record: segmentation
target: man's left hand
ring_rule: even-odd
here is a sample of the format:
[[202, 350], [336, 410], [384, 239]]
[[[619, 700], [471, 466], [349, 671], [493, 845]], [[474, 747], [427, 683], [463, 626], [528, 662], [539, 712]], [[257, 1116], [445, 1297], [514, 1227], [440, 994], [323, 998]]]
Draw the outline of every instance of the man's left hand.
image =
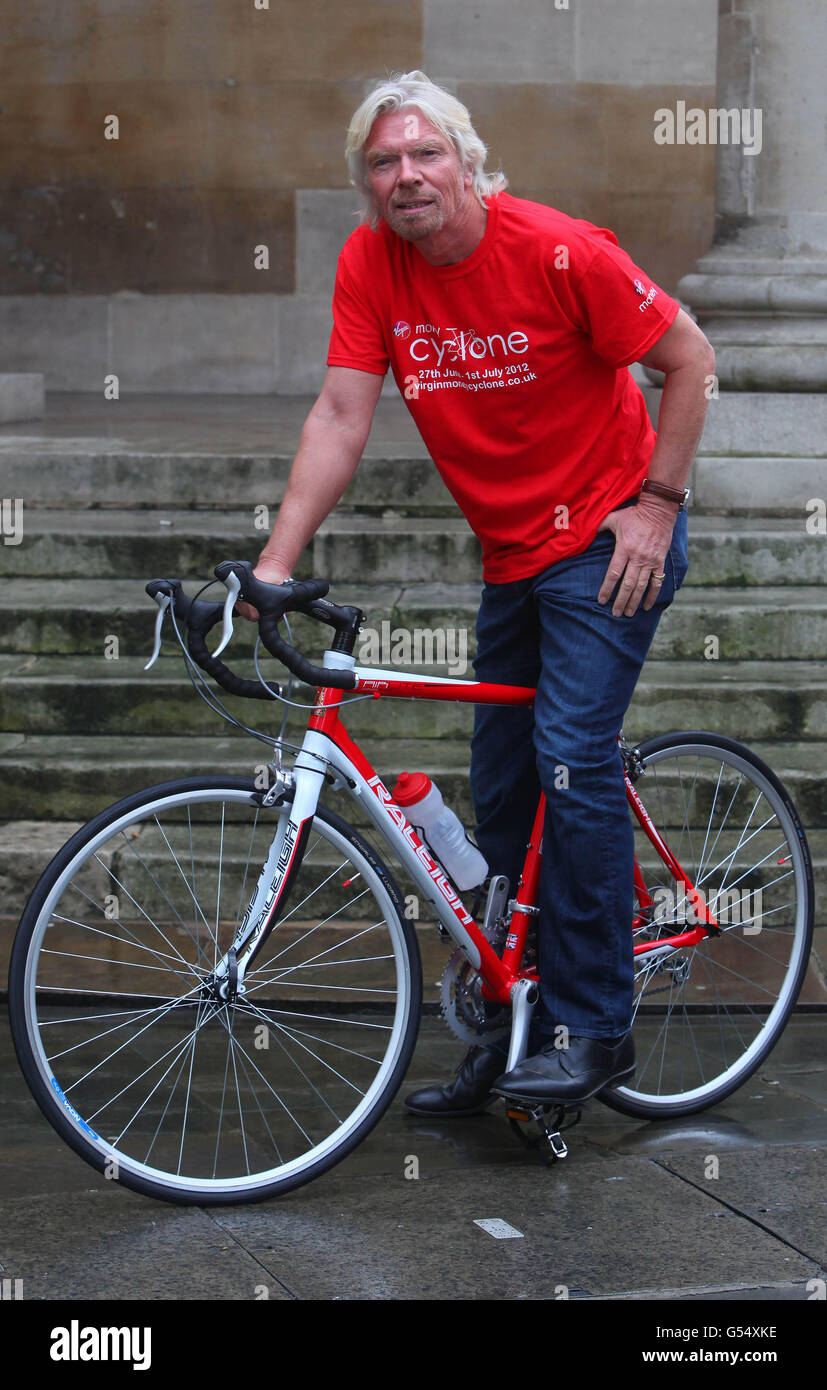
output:
[[664, 570], [664, 562], [670, 546], [677, 512], [674, 504], [647, 498], [636, 505], [615, 510], [608, 514], [598, 529], [611, 531], [615, 537], [615, 548], [598, 595], [598, 601], [605, 605], [617, 583], [621, 581], [611, 610], [615, 617], [635, 615], [642, 598], [644, 611], [652, 608], [659, 596]]

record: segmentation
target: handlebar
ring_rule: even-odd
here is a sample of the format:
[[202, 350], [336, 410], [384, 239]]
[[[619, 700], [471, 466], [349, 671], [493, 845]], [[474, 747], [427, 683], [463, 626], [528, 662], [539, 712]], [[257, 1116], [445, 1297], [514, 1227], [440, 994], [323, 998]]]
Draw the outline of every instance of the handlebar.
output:
[[[227, 586], [228, 594], [224, 603], [210, 603], [185, 595], [180, 579], [155, 579], [146, 584], [146, 591], [159, 605], [155, 634], [155, 650], [145, 670], [153, 664], [160, 650], [160, 635], [166, 609], [171, 606], [175, 616], [186, 623], [188, 630], [187, 647], [194, 661], [230, 693], [252, 698], [269, 699], [281, 693], [281, 687], [237, 676], [218, 656], [232, 635], [232, 611], [238, 598], [258, 608], [260, 637], [266, 649], [300, 679], [309, 685], [349, 690], [355, 688], [356, 678], [352, 670], [315, 666], [282, 638], [278, 630], [279, 621], [287, 612], [301, 612], [334, 628], [336, 633], [331, 649], [351, 653], [363, 615], [357, 607], [335, 605], [324, 597], [329, 587], [327, 581], [316, 579], [269, 584], [254, 575], [252, 564], [247, 561], [225, 561], [215, 567], [214, 574]], [[214, 654], [206, 647], [206, 634], [224, 617], [223, 639]]]

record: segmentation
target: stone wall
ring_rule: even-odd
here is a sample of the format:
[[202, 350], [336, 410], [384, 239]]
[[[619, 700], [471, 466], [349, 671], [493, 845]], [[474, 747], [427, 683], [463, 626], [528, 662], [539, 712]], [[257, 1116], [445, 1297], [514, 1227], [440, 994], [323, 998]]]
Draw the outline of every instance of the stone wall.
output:
[[[123, 350], [177, 329], [182, 316], [216, 340], [216, 370], [186, 374], [187, 340], [147, 371], [127, 372], [133, 390], [166, 389], [303, 390], [329, 324], [327, 301], [338, 247], [356, 221], [341, 148], [350, 115], [374, 80], [393, 69], [421, 67], [463, 99], [513, 191], [610, 227], [651, 275], [671, 290], [709, 245], [713, 228], [714, 150], [711, 146], [659, 147], [652, 137], [657, 107], [714, 103], [717, 0], [567, 0], [462, 0], [175, 0], [88, 0], [14, 7], [6, 1], [0, 67], [0, 327], [0, 370], [45, 370], [51, 388], [97, 390], [101, 363], [121, 336]], [[245, 341], [248, 327], [255, 340], [274, 338], [273, 352], [247, 371]], [[70, 322], [81, 336], [61, 355], [51, 340]], [[255, 269], [254, 248], [268, 246], [269, 268]], [[118, 116], [119, 139], [104, 138], [105, 118]]]

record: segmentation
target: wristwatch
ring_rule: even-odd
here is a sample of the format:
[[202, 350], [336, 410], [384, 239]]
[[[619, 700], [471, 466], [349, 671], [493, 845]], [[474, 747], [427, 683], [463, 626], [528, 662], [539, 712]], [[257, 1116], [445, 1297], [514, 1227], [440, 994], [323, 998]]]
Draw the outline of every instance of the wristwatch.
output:
[[690, 488], [677, 489], [656, 481], [647, 478], [641, 483], [640, 496], [647, 492], [664, 499], [678, 504], [678, 512], [684, 511], [691, 494]]

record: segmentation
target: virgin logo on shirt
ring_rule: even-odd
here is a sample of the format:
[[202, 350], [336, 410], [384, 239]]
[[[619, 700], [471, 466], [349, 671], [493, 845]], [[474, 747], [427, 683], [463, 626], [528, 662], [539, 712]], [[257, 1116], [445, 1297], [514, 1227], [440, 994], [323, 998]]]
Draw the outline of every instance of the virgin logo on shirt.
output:
[[524, 356], [529, 346], [528, 336], [522, 331], [484, 335], [473, 329], [461, 329], [454, 327], [443, 330], [430, 324], [417, 324], [416, 329], [418, 336], [412, 339], [409, 345], [410, 356], [418, 363], [434, 363], [440, 367], [445, 359], [452, 364], [470, 361], [478, 361], [486, 357], [497, 358], [506, 358], [512, 355]]
[[392, 332], [394, 337], [402, 339], [406, 339], [410, 335], [411, 329], [409, 324], [405, 321], [399, 319], [393, 326]]

